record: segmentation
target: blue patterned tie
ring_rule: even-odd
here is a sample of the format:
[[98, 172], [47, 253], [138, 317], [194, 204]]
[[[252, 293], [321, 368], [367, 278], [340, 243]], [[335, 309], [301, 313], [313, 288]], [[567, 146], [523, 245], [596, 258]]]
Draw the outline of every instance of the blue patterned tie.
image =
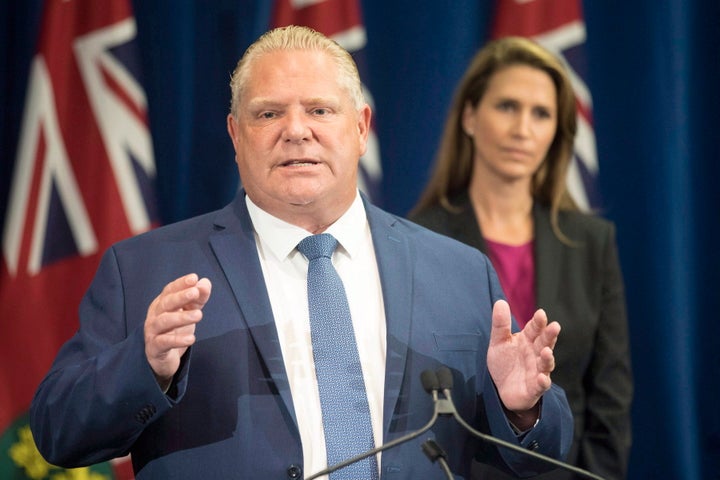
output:
[[[332, 255], [337, 246], [337, 241], [331, 234], [320, 234], [307, 237], [298, 244], [297, 248], [309, 261], [307, 281], [309, 312], [313, 352], [319, 389], [329, 467], [375, 447], [366, 392], [348, 304], [343, 283], [332, 264]], [[334, 472], [330, 476], [331, 480], [377, 480], [379, 476], [375, 455]]]

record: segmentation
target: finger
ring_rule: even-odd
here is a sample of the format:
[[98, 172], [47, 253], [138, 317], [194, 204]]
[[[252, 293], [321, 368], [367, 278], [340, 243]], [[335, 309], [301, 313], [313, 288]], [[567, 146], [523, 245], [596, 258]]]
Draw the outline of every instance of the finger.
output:
[[160, 302], [166, 297], [167, 297], [182, 291], [191, 286], [195, 285], [197, 282], [197, 275], [193, 273], [177, 278], [165, 285], [160, 293], [153, 302], [155, 307], [160, 307], [167, 308], [167, 305]]
[[181, 329], [186, 327], [193, 326], [202, 319], [203, 315], [201, 309], [193, 309], [191, 310], [179, 310], [171, 312], [165, 312], [149, 320], [146, 324], [146, 336], [155, 337], [177, 329]]
[[168, 312], [160, 316], [155, 323], [158, 327], [158, 332], [166, 332], [193, 326], [201, 320], [203, 316], [202, 310], [198, 309], [191, 310], [181, 310], [174, 312]]
[[198, 284], [198, 275], [194, 273], [190, 273], [180, 277], [168, 283], [163, 289], [162, 293], [171, 293], [180, 291], [194, 285]]
[[152, 343], [150, 350], [159, 356], [174, 349], [189, 347], [194, 344], [196, 339], [195, 334], [195, 325], [193, 324], [182, 328], [175, 329], [163, 333], [154, 337]]
[[[159, 297], [158, 301], [156, 314], [183, 309], [192, 309], [201, 307], [205, 304], [201, 299], [203, 292], [197, 285], [199, 281], [196, 274], [190, 274], [173, 281], [166, 285]], [[207, 288], [203, 282], [203, 291]]]
[[543, 332], [547, 325], [547, 315], [543, 309], [538, 309], [534, 314], [531, 320], [527, 323], [523, 329], [523, 334], [527, 337], [530, 342], [534, 342]]
[[561, 328], [559, 322], [551, 322], [544, 327], [540, 335], [536, 340], [535, 344], [540, 348], [547, 346], [553, 350], [555, 346], [560, 333]]
[[511, 329], [511, 316], [509, 304], [503, 300], [497, 300], [493, 306], [492, 319], [492, 326], [490, 336], [490, 344], [493, 344], [506, 341], [512, 334]]
[[193, 301], [183, 308], [195, 308], [199, 309], [203, 308], [209, 299], [212, 289], [212, 285], [209, 279], [203, 278], [198, 280], [194, 287], [198, 289], [198, 297]]
[[554, 371], [555, 365], [555, 361], [553, 352], [551, 348], [545, 346], [540, 353], [537, 363], [537, 367], [539, 372], [548, 374]]
[[536, 378], [539, 390], [538, 395], [540, 395], [550, 389], [552, 382], [550, 374], [555, 369], [555, 363], [554, 356], [550, 348], [547, 347], [542, 350], [537, 362], [538, 374]]
[[158, 330], [157, 327], [161, 322], [165, 322], [165, 325], [173, 324], [184, 321], [177, 319], [181, 317], [198, 319], [202, 316], [200, 310], [193, 310], [194, 314], [187, 312], [181, 312], [165, 315], [164, 318], [157, 319], [158, 325], [146, 329], [145, 336], [145, 349], [146, 355], [153, 365], [154, 371], [159, 372], [163, 370], [159, 366], [152, 363], [153, 359], [157, 359], [161, 362], [166, 362], [169, 354], [175, 350], [177, 357], [181, 356], [185, 348], [195, 343], [195, 323], [186, 323], [181, 327]]
[[537, 393], [538, 398], [545, 392], [551, 388], [552, 382], [548, 374], [540, 373], [537, 377], [537, 382], [539, 390]]

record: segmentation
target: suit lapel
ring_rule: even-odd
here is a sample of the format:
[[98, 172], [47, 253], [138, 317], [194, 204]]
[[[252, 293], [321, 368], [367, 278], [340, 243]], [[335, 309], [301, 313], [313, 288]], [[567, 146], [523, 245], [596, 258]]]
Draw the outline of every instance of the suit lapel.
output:
[[[210, 236], [210, 244], [240, 306], [241, 314], [277, 388], [296, 426], [297, 422], [276, 328], [256, 248], [254, 233], [244, 200], [244, 195], [241, 191], [233, 205], [221, 211], [216, 220], [217, 233]], [[392, 416], [400, 394], [407, 356], [411, 318], [411, 298], [413, 269], [412, 260], [406, 236], [396, 233], [397, 219], [364, 201], [371, 229], [382, 287], [387, 326], [387, 347], [383, 425], [383, 434], [387, 437]]]
[[399, 234], [396, 229], [397, 221], [394, 217], [370, 205], [365, 200], [365, 205], [371, 230], [380, 276], [386, 317], [387, 335], [387, 346], [383, 420], [384, 438], [387, 438], [391, 421], [400, 393], [406, 363], [412, 312], [411, 297], [413, 273], [412, 259], [406, 236]]
[[241, 192], [232, 205], [221, 211], [216, 220], [215, 227], [219, 232], [210, 237], [210, 244], [224, 273], [236, 299], [251, 336], [293, 420], [297, 426], [296, 418], [276, 327], [261, 267], [257, 253], [254, 232], [244, 199], [244, 192]]

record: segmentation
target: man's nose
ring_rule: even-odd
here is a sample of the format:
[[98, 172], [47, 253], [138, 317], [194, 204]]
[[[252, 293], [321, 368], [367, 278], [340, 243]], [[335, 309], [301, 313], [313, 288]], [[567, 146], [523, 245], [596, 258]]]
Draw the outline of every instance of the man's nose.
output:
[[305, 112], [298, 112], [290, 111], [286, 114], [282, 138], [286, 142], [293, 142], [298, 143], [308, 139], [311, 135], [307, 117], [306, 117]]

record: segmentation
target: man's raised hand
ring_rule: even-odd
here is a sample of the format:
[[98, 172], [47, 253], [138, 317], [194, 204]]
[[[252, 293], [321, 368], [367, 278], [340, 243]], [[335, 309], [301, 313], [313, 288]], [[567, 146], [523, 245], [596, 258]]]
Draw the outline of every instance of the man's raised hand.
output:
[[149, 306], [144, 327], [145, 351], [149, 363], [161, 387], [165, 390], [170, 384], [179, 367], [181, 358], [189, 346], [195, 342], [195, 326], [202, 318], [202, 309], [210, 297], [211, 291], [211, 282], [206, 278], [200, 279], [197, 274], [191, 273], [168, 283]]
[[521, 415], [536, 409], [537, 402], [551, 386], [550, 374], [555, 366], [553, 350], [560, 332], [560, 325], [556, 322], [548, 323], [547, 314], [541, 309], [537, 310], [521, 332], [513, 334], [511, 330], [511, 316], [509, 306], [503, 299], [494, 304], [492, 326], [487, 359], [488, 368], [502, 402], [506, 409]]

